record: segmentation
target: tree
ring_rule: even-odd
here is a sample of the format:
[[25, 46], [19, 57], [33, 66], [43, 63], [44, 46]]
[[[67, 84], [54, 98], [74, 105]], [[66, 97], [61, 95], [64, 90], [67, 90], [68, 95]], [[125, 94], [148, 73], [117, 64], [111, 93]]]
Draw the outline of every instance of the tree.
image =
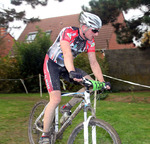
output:
[[[25, 23], [39, 21], [39, 19], [37, 18], [28, 18], [30, 19], [26, 18], [26, 16], [25, 11], [15, 12], [17, 11], [13, 8], [14, 9], [1, 9], [0, 12], [0, 27], [5, 27], [7, 29], [9, 26], [9, 22], [13, 22], [15, 20], [21, 20]], [[19, 6], [24, 2], [25, 2], [30, 5], [33, 7], [31, 8], [35, 8], [38, 5], [46, 6], [48, 1], [49, 0], [11, 0], [11, 4], [18, 6]], [[58, 0], [60, 2], [64, 0]]]
[[145, 33], [144, 33], [143, 37], [141, 41], [142, 45], [141, 43], [141, 48], [143, 48], [150, 47], [150, 31], [149, 31]]
[[17, 60], [19, 64], [20, 70], [21, 74], [22, 72], [22, 77], [26, 77], [39, 74], [39, 73], [43, 73], [43, 68], [42, 68], [45, 55], [46, 54], [48, 49], [52, 43], [50, 40], [50, 35], [48, 35], [44, 32], [42, 32], [42, 30], [38, 28], [37, 29], [38, 32], [34, 41], [30, 43], [24, 42], [20, 42], [16, 41], [15, 44], [15, 48], [13, 48], [17, 51], [15, 51]]
[[26, 85], [28, 86], [28, 90], [30, 91], [34, 89], [35, 92], [38, 85], [38, 74], [42, 74], [43, 76], [43, 65], [44, 59], [48, 49], [51, 45], [52, 43], [50, 40], [50, 35], [48, 35], [44, 32], [42, 32], [38, 27], [37, 30], [38, 32], [34, 41], [30, 43], [22, 42], [17, 41], [15, 44], [15, 49], [16, 57], [19, 68], [20, 74], [20, 78], [24, 79], [25, 78], [29, 79], [25, 81]]
[[[143, 34], [144, 33], [148, 31], [148, 27], [147, 27], [144, 29], [141, 28], [141, 24], [142, 25], [150, 26], [150, 5], [148, 0], [136, 0], [132, 1], [126, 0], [92, 0], [89, 2], [90, 8], [83, 6], [83, 10], [88, 11], [89, 11], [98, 15], [99, 15], [102, 20], [103, 24], [113, 23], [111, 24], [114, 26], [116, 34], [117, 34], [117, 42], [121, 44], [127, 44], [132, 42], [133, 38], [135, 38], [135, 40], [139, 40], [142, 38]], [[116, 20], [119, 15], [122, 11], [128, 12], [131, 9], [137, 9], [137, 8], [141, 10], [143, 12], [143, 16], [130, 20], [132, 21], [126, 21], [125, 19], [125, 24], [123, 23], [116, 23]]]
[[18, 89], [20, 84], [21, 84], [19, 80], [19, 82], [14, 80], [15, 81], [8, 80], [11, 79], [17, 79], [20, 74], [18, 65], [15, 59], [16, 58], [12, 58], [8, 56], [4, 57], [0, 57], [0, 80], [1, 78], [0, 83], [0, 92], [16, 92]]

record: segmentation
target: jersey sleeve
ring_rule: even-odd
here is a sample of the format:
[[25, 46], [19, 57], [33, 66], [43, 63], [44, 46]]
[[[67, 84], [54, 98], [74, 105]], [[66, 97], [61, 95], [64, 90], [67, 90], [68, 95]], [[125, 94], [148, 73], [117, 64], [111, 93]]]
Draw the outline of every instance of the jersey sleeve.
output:
[[71, 27], [67, 27], [66, 29], [65, 27], [62, 31], [62, 34], [60, 38], [60, 40], [64, 40], [70, 42], [71, 40], [71, 34], [72, 30]]
[[87, 52], [95, 52], [95, 43], [94, 39], [91, 41], [87, 41], [86, 48], [87, 46]]

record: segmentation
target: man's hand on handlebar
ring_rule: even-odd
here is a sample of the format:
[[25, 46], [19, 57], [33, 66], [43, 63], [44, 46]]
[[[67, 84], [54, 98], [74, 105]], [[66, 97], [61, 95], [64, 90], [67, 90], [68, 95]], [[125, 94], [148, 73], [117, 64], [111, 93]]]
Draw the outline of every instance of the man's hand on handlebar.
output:
[[73, 79], [74, 81], [81, 82], [83, 77], [82, 76], [80, 73], [74, 71], [70, 71], [69, 73], [69, 77]]
[[[79, 73], [74, 71], [70, 71], [69, 73], [69, 77], [75, 81], [80, 82], [82, 81], [83, 83], [90, 86], [91, 85], [93, 84], [89, 81], [91, 80], [85, 79], [85, 78], [81, 76], [83, 75]], [[111, 85], [110, 82], [101, 82], [104, 84], [103, 88], [107, 90], [111, 89]], [[99, 83], [100, 83], [100, 82], [99, 81]], [[98, 84], [98, 83], [97, 82], [97, 84]]]
[[104, 82], [105, 83], [105, 87], [108, 91], [109, 90], [111, 89], [111, 85], [110, 82]]
[[111, 89], [111, 85], [110, 82], [102, 82], [91, 80], [89, 80], [83, 77], [83, 85], [90, 87], [93, 87], [93, 90], [102, 90], [102, 92], [105, 88], [107, 90]]

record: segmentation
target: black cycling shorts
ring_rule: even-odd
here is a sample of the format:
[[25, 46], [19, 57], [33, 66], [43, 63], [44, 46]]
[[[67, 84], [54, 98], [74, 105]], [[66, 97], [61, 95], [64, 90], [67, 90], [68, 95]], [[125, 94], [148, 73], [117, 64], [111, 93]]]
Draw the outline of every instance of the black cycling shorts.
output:
[[[44, 70], [44, 77], [47, 89], [49, 93], [52, 91], [56, 90], [60, 90], [60, 77], [61, 77], [67, 81], [70, 82], [74, 82], [72, 78], [71, 80], [69, 77], [69, 74], [66, 68], [64, 67], [59, 66], [59, 65], [49, 58], [47, 54], [44, 61], [43, 72]], [[82, 70], [78, 68], [75, 68], [75, 71], [80, 73], [80, 75], [81, 73], [83, 77], [87, 75], [87, 73]]]

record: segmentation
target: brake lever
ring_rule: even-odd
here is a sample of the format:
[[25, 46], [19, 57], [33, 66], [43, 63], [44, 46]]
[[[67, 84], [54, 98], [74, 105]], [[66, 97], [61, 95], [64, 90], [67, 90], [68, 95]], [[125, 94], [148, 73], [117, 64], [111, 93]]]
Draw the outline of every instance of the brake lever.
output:
[[83, 81], [82, 82], [85, 87], [91, 87], [93, 85], [92, 82], [91, 82], [87, 79], [83, 77], [82, 79]]

